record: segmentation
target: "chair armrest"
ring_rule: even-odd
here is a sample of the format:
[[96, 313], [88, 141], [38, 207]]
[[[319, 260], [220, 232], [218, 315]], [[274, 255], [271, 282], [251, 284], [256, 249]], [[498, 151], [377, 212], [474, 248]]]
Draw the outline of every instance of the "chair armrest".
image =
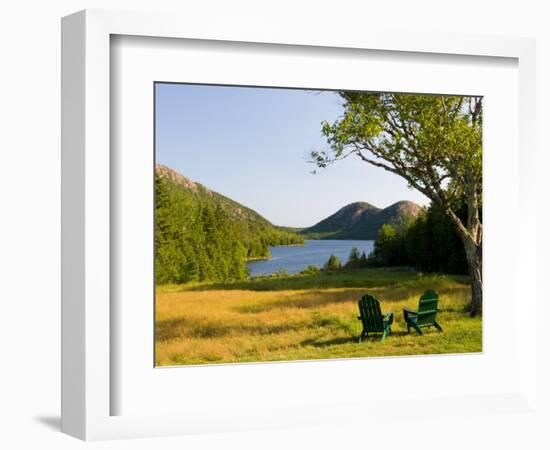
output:
[[392, 324], [394, 319], [394, 315], [393, 312], [389, 312], [384, 314], [384, 319], [390, 323], [390, 325]]
[[410, 309], [408, 308], [403, 308], [403, 311], [409, 314], [416, 315], [418, 315], [418, 312]]

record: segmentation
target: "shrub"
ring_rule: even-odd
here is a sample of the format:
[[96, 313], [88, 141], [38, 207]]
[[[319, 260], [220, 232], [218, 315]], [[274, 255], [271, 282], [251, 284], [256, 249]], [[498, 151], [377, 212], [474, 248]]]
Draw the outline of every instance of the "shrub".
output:
[[339, 258], [332, 254], [331, 255], [328, 260], [325, 264], [323, 268], [325, 269], [323, 270], [337, 270], [341, 269], [342, 266]]
[[345, 264], [345, 268], [348, 269], [356, 269], [361, 267], [361, 256], [359, 251], [357, 247], [353, 247], [350, 252], [347, 263]]
[[314, 275], [319, 273], [320, 269], [318, 266], [314, 265], [309, 265], [307, 268], [300, 272], [300, 274], [307, 275]]

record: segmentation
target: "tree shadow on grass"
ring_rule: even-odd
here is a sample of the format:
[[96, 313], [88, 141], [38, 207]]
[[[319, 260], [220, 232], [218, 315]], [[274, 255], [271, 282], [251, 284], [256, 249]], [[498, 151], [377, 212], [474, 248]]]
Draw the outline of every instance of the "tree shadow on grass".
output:
[[[256, 304], [239, 306], [233, 307], [236, 312], [254, 314], [276, 310], [291, 308], [305, 309], [316, 308], [333, 304], [344, 303], [357, 303], [363, 294], [373, 293], [383, 304], [387, 303], [400, 302], [411, 295], [418, 297], [422, 294], [423, 290], [401, 288], [392, 290], [381, 295], [376, 288], [368, 289], [358, 287], [356, 291], [346, 291], [338, 292], [320, 289], [312, 290], [302, 293], [294, 295], [290, 298], [276, 299]], [[461, 289], [459, 286], [442, 290], [442, 295], [449, 295]], [[401, 309], [393, 311], [395, 313], [401, 313]], [[451, 312], [451, 307], [447, 309]], [[391, 305], [387, 306], [391, 309]]]
[[409, 271], [404, 271], [384, 269], [359, 269], [355, 270], [325, 271], [314, 274], [257, 277], [241, 281], [225, 283], [216, 283], [192, 286], [187, 290], [239, 290], [268, 291], [325, 288], [339, 288], [354, 287], [361, 288], [386, 287], [402, 282], [420, 279], [418, 275]]
[[438, 288], [441, 282], [447, 283], [452, 282], [462, 285], [469, 284], [468, 278], [462, 275], [432, 274], [423, 274], [401, 268], [372, 268], [368, 269], [353, 269], [333, 271], [323, 271], [313, 274], [307, 274], [263, 276], [240, 281], [203, 284], [186, 287], [182, 286], [183, 290], [197, 291], [214, 290], [240, 290], [265, 291], [340, 288], [366, 288], [364, 289], [391, 287], [401, 287], [405, 289], [417, 289], [422, 291], [429, 288]]
[[167, 341], [182, 337], [203, 338], [219, 338], [233, 334], [253, 336], [279, 334], [291, 331], [297, 331], [306, 328], [303, 323], [273, 324], [265, 324], [259, 323], [254, 325], [242, 324], [225, 324], [222, 322], [197, 322], [184, 318], [170, 319], [157, 322], [155, 328], [156, 333], [155, 337], [157, 341]]
[[270, 300], [263, 303], [235, 307], [235, 310], [242, 313], [249, 313], [253, 314], [257, 313], [268, 312], [274, 310], [292, 308], [316, 308], [332, 304], [341, 303], [357, 302], [361, 293], [354, 294], [349, 292], [333, 292], [321, 290], [315, 290], [299, 294], [293, 295], [292, 298]]
[[[350, 343], [356, 343], [359, 345], [366, 342], [377, 343], [381, 343], [382, 333], [370, 333], [359, 342], [360, 333], [345, 327], [339, 327], [342, 331], [350, 332], [350, 336], [339, 337], [328, 340], [323, 340], [319, 338], [313, 338], [307, 339], [301, 342], [301, 345], [317, 347], [322, 348], [334, 345], [338, 345]], [[412, 330], [409, 332], [404, 329], [392, 330], [391, 334], [388, 334], [384, 342], [393, 340], [391, 338], [401, 338], [411, 336], [420, 339], [424, 336], [429, 336], [434, 334], [438, 335], [442, 333], [432, 327], [421, 330], [424, 333], [420, 336], [416, 331]]]
[[[340, 337], [327, 340], [311, 339], [307, 339], [301, 342], [301, 345], [306, 346], [312, 346], [318, 348], [324, 348], [337, 345], [341, 345], [346, 344], [355, 343], [359, 345], [366, 342], [381, 343], [381, 332], [376, 334], [372, 334], [362, 339], [362, 342], [359, 342], [359, 335], [356, 336]], [[392, 337], [402, 337], [410, 334], [405, 331], [392, 331], [391, 335], [387, 336], [385, 340], [391, 340]]]
[[301, 342], [301, 346], [310, 346], [318, 348], [324, 348], [332, 346], [339, 345], [347, 344], [357, 342], [358, 338], [356, 337], [340, 337], [327, 340], [307, 339]]
[[[393, 337], [404, 337], [410, 334], [406, 331], [401, 330], [399, 331], [394, 331], [393, 328], [393, 324], [392, 327], [392, 331], [391, 333], [386, 339]], [[378, 339], [379, 338], [382, 336], [378, 335]], [[371, 337], [375, 337], [373, 336], [369, 336], [369, 338]]]

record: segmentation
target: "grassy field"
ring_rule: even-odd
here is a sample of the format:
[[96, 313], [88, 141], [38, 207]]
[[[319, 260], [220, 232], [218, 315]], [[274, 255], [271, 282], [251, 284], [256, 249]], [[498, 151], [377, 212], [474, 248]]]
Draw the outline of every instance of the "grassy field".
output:
[[[163, 366], [170, 365], [293, 360], [446, 353], [480, 352], [482, 348], [482, 319], [469, 317], [463, 310], [469, 302], [470, 290], [466, 277], [443, 275], [424, 275], [405, 271], [381, 269], [365, 269], [361, 270], [291, 276], [267, 277], [226, 284], [206, 284], [161, 286], [157, 288], [156, 303], [156, 364]], [[356, 342], [362, 329], [358, 316], [357, 300], [367, 292], [380, 299], [383, 312], [393, 311], [395, 316], [391, 334], [382, 344], [379, 337], [371, 337], [361, 343]], [[444, 330], [443, 334], [430, 327], [422, 336], [407, 333], [402, 314], [402, 307], [417, 308], [419, 295], [428, 288], [438, 290], [440, 297], [438, 320]]]

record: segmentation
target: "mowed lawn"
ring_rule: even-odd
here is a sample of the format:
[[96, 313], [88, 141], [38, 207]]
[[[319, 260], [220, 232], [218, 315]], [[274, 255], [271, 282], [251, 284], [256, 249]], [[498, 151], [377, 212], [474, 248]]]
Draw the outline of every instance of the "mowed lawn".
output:
[[[482, 319], [469, 317], [464, 311], [470, 299], [470, 288], [465, 277], [441, 275], [425, 275], [403, 271], [393, 271], [381, 269], [366, 269], [355, 271], [256, 279], [228, 284], [184, 286], [161, 286], [156, 291], [156, 364], [163, 366], [169, 365], [226, 363], [426, 354], [482, 352]], [[357, 300], [366, 293], [371, 293], [381, 301], [383, 312], [394, 312], [395, 317], [391, 335], [382, 343], [378, 334], [360, 343], [356, 342], [362, 328], [358, 316]], [[428, 288], [436, 289], [440, 295], [438, 321], [444, 329], [443, 334], [430, 327], [422, 336], [406, 332], [402, 311], [404, 307], [417, 309], [419, 296]]]

